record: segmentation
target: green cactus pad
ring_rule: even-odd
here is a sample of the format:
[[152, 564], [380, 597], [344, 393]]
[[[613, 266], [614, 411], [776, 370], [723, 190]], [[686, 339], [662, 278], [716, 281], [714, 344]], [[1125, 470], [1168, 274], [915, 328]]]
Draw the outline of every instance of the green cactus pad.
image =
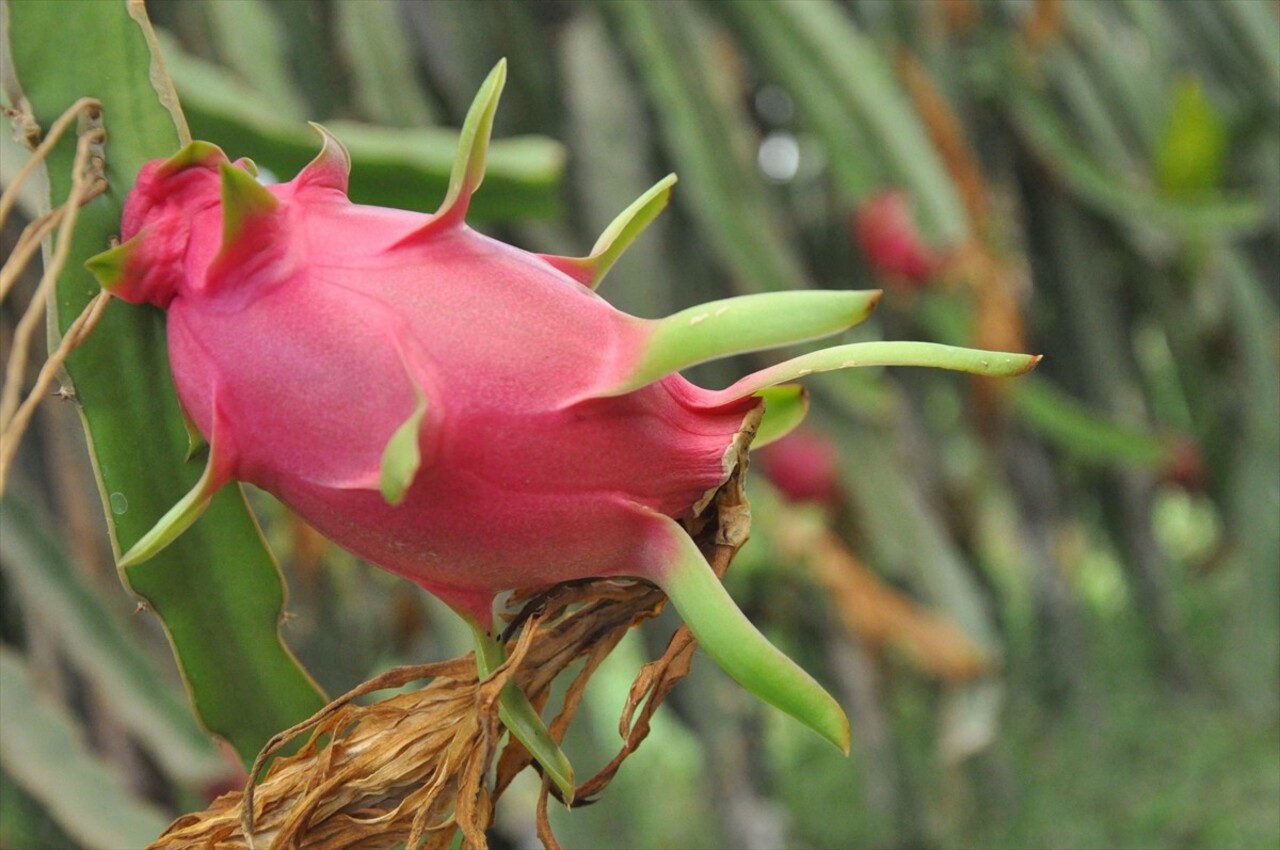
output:
[[184, 461], [190, 461], [198, 451], [206, 445], [206, 441], [186, 409], [180, 406], [180, 410], [187, 439], [187, 449]]

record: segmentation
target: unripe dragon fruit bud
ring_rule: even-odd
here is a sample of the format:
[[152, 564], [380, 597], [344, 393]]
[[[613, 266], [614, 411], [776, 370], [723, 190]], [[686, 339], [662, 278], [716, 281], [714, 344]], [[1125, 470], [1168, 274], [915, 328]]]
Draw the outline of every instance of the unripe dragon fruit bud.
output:
[[[340, 143], [316, 124], [324, 143], [320, 154], [290, 182], [264, 188], [246, 161], [232, 163], [217, 147], [197, 141], [169, 160], [145, 165], [125, 206], [121, 245], [89, 261], [104, 286], [125, 300], [167, 307], [170, 363], [183, 411], [210, 446], [201, 482], [120, 560], [124, 566], [150, 557], [194, 521], [220, 485], [245, 480], [271, 492], [338, 544], [438, 595], [482, 631], [491, 628], [493, 597], [502, 591], [590, 577], [641, 576], [664, 589], [709, 654], [747, 687], [847, 750], [850, 731], [843, 712], [818, 684], [768, 643], [737, 609], [679, 521], [699, 514], [733, 471], [746, 444], [779, 437], [803, 418], [806, 397], [789, 381], [814, 371], [899, 362], [1009, 375], [1030, 368], [1035, 358], [910, 343], [867, 343], [820, 350], [758, 372], [719, 392], [694, 386], [677, 372], [702, 361], [839, 333], [866, 317], [879, 292], [785, 292], [726, 299], [653, 321], [622, 314], [594, 291], [607, 269], [666, 204], [674, 177], [663, 180], [619, 216], [585, 259], [545, 256], [523, 251], [471, 230], [463, 220], [472, 194], [480, 186], [493, 116], [506, 73], [501, 62], [484, 84], [464, 125], [448, 193], [436, 215], [356, 205], [346, 195], [349, 158]], [[535, 714], [525, 732], [544, 735]]]

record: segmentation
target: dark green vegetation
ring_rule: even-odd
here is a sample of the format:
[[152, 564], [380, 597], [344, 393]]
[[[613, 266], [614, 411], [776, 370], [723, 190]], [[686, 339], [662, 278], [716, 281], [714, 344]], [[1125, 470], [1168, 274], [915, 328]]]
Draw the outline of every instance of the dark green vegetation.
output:
[[[703, 661], [660, 713], [653, 735], [594, 807], [552, 815], [565, 846], [1280, 847], [1280, 282], [1280, 14], [1273, 2], [740, 2], [588, 3], [184, 2], [148, 2], [193, 132], [286, 178], [311, 154], [306, 118], [324, 121], [352, 147], [358, 200], [434, 210], [445, 183], [456, 127], [479, 81], [502, 55], [511, 65], [489, 177], [476, 202], [486, 230], [537, 251], [584, 254], [609, 219], [669, 170], [680, 174], [672, 206], [613, 271], [601, 294], [646, 317], [729, 294], [798, 287], [886, 289], [880, 309], [857, 338], [920, 339], [1045, 353], [1034, 374], [1001, 387], [908, 370], [814, 380], [812, 423], [839, 447], [842, 498], [828, 513], [785, 506], [771, 489], [755, 492], [755, 536], [730, 574], [730, 589], [777, 643], [837, 692], [854, 722], [854, 757], [847, 761], [755, 702]], [[144, 842], [155, 825], [236, 781], [235, 767], [198, 732], [156, 617], [138, 616], [114, 574], [101, 505], [72, 405], [46, 404], [27, 436], [0, 516], [2, 693], [27, 707], [0, 717], [0, 847], [99, 846], [107, 834]], [[273, 629], [272, 566], [234, 503], [175, 559], [126, 576], [136, 592], [177, 599], [186, 636], [175, 637], [192, 692], [219, 698], [201, 716], [250, 756], [264, 734], [317, 699], [301, 679], [252, 698], [281, 657]], [[250, 496], [290, 588], [283, 639], [324, 689], [338, 693], [392, 663], [448, 658], [467, 646], [447, 613], [412, 588], [325, 547], [273, 504]], [[44, 44], [14, 7], [9, 35], [18, 61], [61, 70], [20, 75], [44, 124], [69, 104], [82, 77], [134, 105], [133, 135], [113, 124], [113, 174], [177, 147], [138, 64], [142, 42], [118, 14], [121, 33], [64, 25]], [[161, 421], [158, 434], [123, 406], [91, 428], [104, 476], [152, 482], [156, 512], [181, 496], [182, 427], [173, 410], [135, 412]], [[154, 335], [156, 318], [118, 315], [71, 363], [79, 395], [143, 399], [164, 374], [129, 328]], [[623, 644], [594, 683], [566, 749], [584, 774], [613, 754], [618, 710], [636, 668], [662, 648], [670, 622]], [[883, 273], [850, 225], [854, 212], [889, 188], [905, 192], [930, 261], [919, 281]], [[883, 582], [876, 591], [821, 579], [814, 526]], [[531, 789], [519, 784], [501, 803], [494, 841], [532, 841]], [[86, 206], [80, 236], [98, 250], [118, 218], [119, 195]], [[202, 587], [251, 595], [263, 607], [242, 623], [200, 612], [243, 609], [229, 597], [172, 580], [199, 565]], [[109, 504], [123, 546], [155, 518], [134, 498]], [[6, 360], [31, 280], [3, 305]], [[61, 286], [63, 328], [93, 289]], [[732, 364], [694, 376], [719, 387], [745, 371]], [[950, 625], [942, 640], [922, 625], [922, 610]], [[865, 620], [869, 610], [897, 612], [880, 632]], [[20, 153], [5, 141], [3, 179]], [[249, 645], [240, 665], [226, 648]]]

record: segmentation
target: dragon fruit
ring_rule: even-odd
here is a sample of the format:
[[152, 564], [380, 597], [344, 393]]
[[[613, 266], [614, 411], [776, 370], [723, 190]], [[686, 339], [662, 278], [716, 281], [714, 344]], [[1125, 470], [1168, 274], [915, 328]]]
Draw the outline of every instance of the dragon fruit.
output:
[[940, 263], [939, 255], [926, 244], [916, 224], [908, 195], [903, 190], [890, 190], [872, 197], [859, 206], [851, 221], [853, 234], [871, 269], [879, 275], [909, 288], [922, 286], [938, 271]]
[[839, 454], [835, 443], [824, 433], [815, 429], [800, 428], [771, 444], [760, 454], [758, 461], [753, 460], [763, 474], [789, 502], [810, 502], [834, 509], [841, 503], [843, 497], [839, 466]]
[[[447, 196], [435, 215], [355, 205], [346, 196], [349, 159], [341, 144], [319, 126], [323, 149], [291, 182], [263, 187], [249, 161], [231, 162], [219, 148], [200, 141], [143, 168], [125, 206], [121, 244], [89, 262], [104, 287], [127, 301], [167, 308], [172, 373], [185, 415], [209, 444], [207, 467], [197, 486], [120, 560], [124, 566], [151, 556], [195, 521], [218, 487], [237, 479], [270, 491], [334, 541], [380, 567], [408, 578], [450, 604], [483, 636], [491, 629], [493, 598], [501, 591], [592, 577], [627, 576], [646, 578], [664, 589], [709, 654], [749, 689], [801, 720], [847, 751], [850, 727], [836, 701], [757, 632], [737, 609], [679, 521], [699, 514], [732, 473], [745, 446], [781, 436], [805, 414], [804, 391], [786, 382], [813, 371], [897, 362], [1011, 375], [1031, 367], [1033, 358], [912, 343], [866, 343], [825, 349], [761, 370], [718, 392], [693, 385], [677, 371], [709, 359], [803, 341], [843, 331], [867, 316], [879, 292], [788, 292], [729, 298], [652, 321], [612, 309], [593, 289], [623, 250], [665, 206], [675, 177], [664, 179], [617, 218], [586, 258], [565, 258], [525, 252], [471, 230], [464, 222], [469, 200], [481, 182], [491, 126], [506, 67], [500, 62], [481, 89], [464, 125]], [[572, 775], [531, 708], [513, 694], [503, 718], [570, 794]], [[502, 659], [481, 637], [481, 671]]]

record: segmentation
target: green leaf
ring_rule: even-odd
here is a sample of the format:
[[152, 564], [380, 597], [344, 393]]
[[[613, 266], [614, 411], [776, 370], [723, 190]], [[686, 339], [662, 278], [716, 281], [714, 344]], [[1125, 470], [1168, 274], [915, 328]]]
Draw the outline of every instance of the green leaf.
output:
[[287, 37], [282, 20], [275, 13], [274, 4], [261, 0], [237, 0], [231, 3], [215, 2], [202, 4], [202, 9], [208, 17], [211, 40], [219, 58], [247, 84], [260, 93], [263, 100], [272, 104], [273, 110], [283, 117], [297, 121], [305, 118], [306, 108], [289, 71], [289, 58], [286, 51]]
[[1223, 120], [1206, 95], [1199, 79], [1193, 76], [1184, 76], [1174, 84], [1170, 112], [1155, 154], [1155, 167], [1159, 185], [1171, 197], [1186, 199], [1201, 197], [1220, 188], [1225, 161], [1227, 138]]
[[[1155, 144], [1164, 112], [1163, 103], [1167, 82], [1175, 70], [1162, 45], [1154, 45], [1150, 51], [1130, 50], [1132, 26], [1118, 4], [1091, 4], [1073, 4], [1065, 9], [1070, 39], [1059, 53], [1070, 54], [1077, 58], [1083, 85], [1090, 88], [1094, 97], [1106, 107], [1112, 131], [1136, 142], [1135, 152], [1144, 159]], [[1045, 66], [1045, 80], [1053, 81], [1058, 75], [1059, 63], [1050, 59]], [[1075, 103], [1069, 102], [1065, 114], [1077, 122]], [[1116, 161], [1102, 155], [1103, 160], [1113, 165], [1125, 160]]]
[[424, 126], [433, 122], [433, 113], [417, 76], [410, 31], [405, 27], [404, 5], [397, 0], [363, 0], [359, 3], [338, 3], [332, 7], [336, 20], [334, 29], [350, 73], [353, 99], [363, 118], [384, 125], [402, 127]]
[[81, 846], [59, 827], [42, 805], [25, 791], [8, 773], [0, 769], [0, 811], [4, 811], [4, 817], [0, 819], [0, 846], [17, 848], [56, 847], [66, 850], [75, 850]]
[[958, 244], [968, 233], [967, 217], [955, 187], [907, 95], [898, 84], [882, 50], [861, 32], [850, 13], [830, 0], [794, 2], [714, 4], [711, 8], [728, 19], [757, 49], [760, 57], [783, 84], [824, 140], [834, 170], [846, 193], [858, 199], [883, 181], [878, 172], [887, 172], [894, 182], [909, 187], [920, 208], [922, 228], [941, 244]]
[[1172, 444], [1155, 433], [1120, 422], [1069, 396], [1049, 382], [1028, 376], [1011, 387], [1009, 391], [1013, 406], [1020, 419], [1066, 453], [1079, 460], [1103, 464], [1123, 464], [1158, 470], [1165, 469], [1172, 460]]
[[81, 576], [76, 575], [48, 528], [19, 497], [0, 503], [0, 567], [21, 603], [24, 615], [41, 623], [53, 636], [77, 672], [93, 685], [116, 716], [167, 775], [189, 784], [205, 783], [226, 775], [229, 764], [217, 750], [210, 738], [196, 726], [188, 709], [177, 696], [179, 690], [159, 686], [160, 674], [149, 660], [146, 648], [128, 631], [121, 617], [106, 601], [99, 598]]
[[[897, 83], [888, 60], [858, 29], [848, 11], [831, 0], [761, 4], [774, 14], [777, 24], [813, 50], [814, 59], [867, 127], [867, 134], [892, 170], [910, 190], [919, 203], [922, 226], [942, 244], [958, 244], [968, 233], [967, 217], [955, 186], [908, 96]], [[832, 156], [846, 156], [855, 153], [847, 150], [832, 150]]]
[[34, 689], [26, 663], [14, 651], [0, 647], [0, 714], [5, 718], [0, 727], [0, 764], [32, 797], [41, 802], [61, 828], [88, 847], [142, 847], [149, 843], [167, 827], [169, 818], [153, 806], [130, 795], [101, 761], [89, 753], [82, 740], [82, 732], [61, 706]]
[[[949, 521], [920, 489], [903, 457], [917, 449], [901, 437], [912, 429], [902, 420], [907, 405], [898, 405], [898, 415], [879, 427], [864, 427], [846, 415], [857, 411], [841, 399], [844, 416], [824, 415], [822, 425], [828, 432], [841, 435], [845, 449], [839, 453], [843, 472], [841, 480], [849, 490], [855, 511], [866, 520], [866, 559], [877, 571], [915, 589], [930, 606], [957, 625], [981, 651], [996, 660], [1004, 654], [1002, 634], [994, 621], [987, 589], [980, 584], [977, 567], [968, 561], [955, 542]], [[961, 684], [945, 689], [946, 702], [963, 707], [961, 716], [978, 750], [1000, 728], [1001, 702], [990, 697], [1004, 692], [1004, 683], [998, 680], [981, 680], [972, 684]], [[956, 744], [948, 743], [952, 755], [957, 754]]]
[[[1120, 107], [1113, 105], [1103, 84], [1107, 80], [1095, 78], [1102, 74], [1095, 70], [1095, 76], [1090, 75], [1091, 66], [1074, 51], [1065, 48], [1054, 52], [1045, 58], [1046, 68], [1050, 70], [1073, 124], [1093, 155], [1119, 173], [1130, 174], [1141, 173], [1145, 166], [1140, 161], [1143, 154], [1138, 145], [1132, 145], [1125, 132], [1126, 127], [1113, 116]], [[1094, 56], [1107, 55], [1104, 51], [1098, 51]], [[1149, 110], [1152, 104], [1147, 103], [1143, 106]]]
[[713, 41], [704, 22], [687, 3], [608, 3], [600, 6], [612, 20], [655, 107], [663, 139], [682, 182], [681, 201], [687, 204], [702, 236], [731, 275], [739, 292], [758, 292], [810, 288], [804, 266], [787, 234], [786, 220], [779, 215], [755, 166], [754, 127], [734, 93], [725, 90], [732, 84], [724, 67], [711, 61]]
[[1237, 617], [1232, 618], [1224, 665], [1241, 702], [1257, 716], [1274, 716], [1280, 700], [1274, 689], [1257, 685], [1272, 680], [1280, 660], [1280, 622], [1274, 614], [1280, 605], [1280, 587], [1274, 566], [1280, 561], [1280, 531], [1275, 520], [1280, 511], [1280, 410], [1280, 369], [1274, 351], [1280, 319], [1272, 296], [1274, 273], [1256, 274], [1240, 250], [1226, 251], [1223, 264], [1229, 305], [1239, 352], [1240, 368], [1250, 394], [1233, 437], [1232, 478], [1226, 498], [1227, 513], [1235, 544], [1233, 553]]
[[[626, 70], [626, 56], [610, 38], [600, 8], [584, 6], [566, 25], [555, 45], [567, 112], [565, 130], [573, 140], [575, 203], [586, 233], [605, 233], [621, 209], [646, 192], [660, 175], [652, 156], [656, 129], [651, 125], [642, 92]], [[684, 284], [683, 276], [672, 267], [669, 245], [673, 223], [670, 217], [651, 226], [644, 237], [628, 249], [625, 260], [612, 268], [609, 301], [619, 309], [637, 316], [660, 316], [673, 312], [672, 284]]]
[[[283, 644], [278, 631], [285, 599], [282, 579], [238, 488], [225, 486], [213, 499], [203, 518], [158, 557], [120, 573], [125, 584], [161, 617], [199, 719], [211, 731], [226, 738], [247, 762], [273, 733], [302, 719], [323, 705], [322, 694]], [[55, 337], [73, 321], [99, 288], [83, 264], [119, 233], [122, 202], [140, 167], [147, 161], [172, 155], [183, 143], [165, 103], [175, 103], [161, 68], [153, 66], [142, 4], [104, 3], [78, 4], [73, 15], [62, 2], [26, 2], [8, 4], [13, 64], [39, 121], [45, 126], [80, 96], [91, 92], [103, 102], [103, 119], [108, 129], [107, 174], [112, 189], [82, 209], [68, 264], [59, 281], [51, 313]], [[116, 551], [130, 547], [191, 488], [199, 472], [183, 462], [189, 441], [169, 373], [162, 313], [117, 301], [109, 306], [96, 330], [66, 363], [87, 434]], [[68, 192], [74, 140], [66, 140], [47, 161], [51, 196], [60, 199]]]
[[1277, 21], [1274, 9], [1253, 0], [1224, 0], [1213, 7], [1219, 10], [1235, 35], [1244, 46], [1261, 78], [1257, 86], [1258, 94], [1266, 98], [1273, 107], [1280, 103], [1280, 38], [1276, 38], [1277, 32]]
[[1177, 236], [1226, 235], [1252, 231], [1262, 223], [1266, 211], [1255, 199], [1223, 194], [1191, 201], [1166, 200], [1113, 175], [1075, 143], [1068, 128], [1043, 97], [1033, 92], [1023, 82], [1012, 82], [1002, 90], [1016, 126], [1039, 157], [1079, 197], [1101, 213], [1125, 225], [1141, 228], [1161, 228]]

